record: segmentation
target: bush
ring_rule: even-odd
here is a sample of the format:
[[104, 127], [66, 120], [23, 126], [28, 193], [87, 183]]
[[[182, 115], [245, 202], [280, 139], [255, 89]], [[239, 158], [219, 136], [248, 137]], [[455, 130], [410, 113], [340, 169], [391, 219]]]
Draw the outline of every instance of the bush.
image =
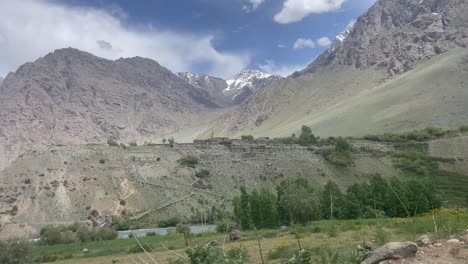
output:
[[195, 157], [191, 156], [187, 156], [187, 157], [182, 158], [178, 160], [179, 164], [186, 167], [195, 168], [198, 163], [198, 159]]
[[169, 262], [172, 264], [241, 264], [248, 263], [249, 256], [247, 250], [242, 248], [231, 249], [224, 254], [223, 253], [222, 249], [215, 247], [201, 247], [199, 246], [194, 248], [190, 248], [185, 251], [188, 257], [188, 260], [179, 259], [174, 261]]
[[141, 253], [144, 252], [143, 247], [146, 251], [147, 252], [151, 252], [153, 251], [151, 246], [147, 244], [143, 245], [142, 244], [143, 248], [142, 247], [141, 248], [138, 244], [134, 246], [129, 249], [128, 248], [128, 253], [133, 254], [137, 253]]
[[180, 219], [177, 217], [172, 217], [170, 218], [165, 220], [161, 220], [158, 224], [158, 227], [163, 228], [176, 226], [179, 222], [180, 224]]
[[149, 232], [145, 235], [148, 237], [153, 237], [158, 236], [160, 235], [155, 232]]
[[241, 140], [252, 140], [250, 141], [254, 140], [254, 137], [251, 135], [242, 135], [241, 138]]
[[224, 219], [216, 223], [216, 229], [218, 233], [220, 233], [231, 232], [232, 230], [239, 229], [239, 227], [236, 222], [232, 221], [228, 219]]
[[19, 242], [6, 242], [0, 241], [0, 263], [5, 264], [24, 264], [35, 263], [32, 259], [32, 249], [30, 245], [25, 243]]
[[201, 170], [194, 175], [198, 178], [204, 179], [209, 178], [210, 174], [210, 172], [208, 171], [209, 170], [203, 169]]
[[105, 227], [98, 229], [96, 232], [96, 239], [99, 240], [113, 240], [117, 239], [118, 235], [118, 232], [112, 229], [107, 227]]
[[69, 244], [77, 242], [84, 242], [102, 240], [115, 240], [118, 236], [118, 232], [113, 229], [106, 227], [95, 229], [89, 229], [87, 225], [83, 224], [75, 224], [68, 226], [55, 226], [49, 225], [41, 229], [40, 235], [41, 237], [41, 242], [48, 245], [63, 244]]
[[267, 259], [271, 260], [284, 259], [288, 259], [293, 255], [294, 255], [296, 248], [291, 246], [281, 246], [277, 248], [272, 250], [267, 253]]
[[107, 143], [108, 143], [109, 146], [114, 147], [118, 147], [119, 145], [117, 142], [112, 139], [108, 139]]

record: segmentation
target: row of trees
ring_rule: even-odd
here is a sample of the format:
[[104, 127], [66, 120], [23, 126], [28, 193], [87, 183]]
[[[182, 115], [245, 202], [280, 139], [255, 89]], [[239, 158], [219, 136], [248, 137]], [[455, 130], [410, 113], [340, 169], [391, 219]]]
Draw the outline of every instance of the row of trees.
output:
[[236, 221], [243, 229], [258, 228], [272, 228], [293, 222], [305, 224], [311, 221], [323, 219], [347, 219], [393, 217], [411, 217], [418, 214], [424, 213], [441, 206], [441, 200], [430, 183], [425, 183], [414, 180], [402, 181], [397, 178], [393, 178], [386, 180], [379, 175], [374, 175], [368, 183], [352, 184], [344, 193], [335, 182], [330, 181], [322, 188], [313, 187], [307, 180], [303, 178], [285, 181], [278, 185], [275, 194], [266, 188], [249, 192], [243, 187], [240, 196], [233, 198], [233, 213]]

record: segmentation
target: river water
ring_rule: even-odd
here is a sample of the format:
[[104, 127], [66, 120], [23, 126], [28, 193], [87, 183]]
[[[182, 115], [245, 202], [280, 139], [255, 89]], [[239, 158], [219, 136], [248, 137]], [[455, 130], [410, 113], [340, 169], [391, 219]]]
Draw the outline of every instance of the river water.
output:
[[[129, 234], [133, 233], [132, 234], [138, 237], [143, 237], [147, 235], [149, 233], [153, 232], [159, 235], [163, 235], [163, 236], [168, 234], [168, 228], [151, 228], [149, 229], [141, 229], [133, 230], [119, 231], [118, 234], [118, 239], [124, 239], [128, 238]], [[212, 233], [216, 232], [216, 226], [214, 225], [192, 225], [194, 226], [190, 226], [191, 232], [191, 234]], [[173, 230], [176, 227], [172, 227]], [[171, 228], [170, 226], [169, 229]]]

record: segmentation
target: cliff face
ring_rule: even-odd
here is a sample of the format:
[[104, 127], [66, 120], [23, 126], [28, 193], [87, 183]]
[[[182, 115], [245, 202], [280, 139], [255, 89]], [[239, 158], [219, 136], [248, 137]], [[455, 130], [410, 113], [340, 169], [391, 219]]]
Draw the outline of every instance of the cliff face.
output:
[[105, 142], [110, 138], [127, 142], [150, 140], [174, 133], [192, 125], [194, 116], [218, 108], [207, 92], [195, 88], [183, 81], [174, 74], [154, 61], [137, 57], [112, 61], [96, 57], [90, 54], [73, 49], [62, 49], [50, 54], [32, 63], [25, 64], [14, 73], [8, 75], [0, 89], [0, 147], [0, 159], [7, 163], [28, 147], [49, 144], [80, 144]]
[[381, 0], [371, 7], [367, 13], [358, 18], [345, 40], [337, 47], [331, 48], [305, 69], [302, 73], [314, 72], [323, 67], [332, 64], [352, 65], [360, 69], [372, 67], [386, 70], [391, 75], [400, 74], [411, 69], [417, 64], [439, 54], [458, 47], [468, 47], [468, 2], [461, 0]]

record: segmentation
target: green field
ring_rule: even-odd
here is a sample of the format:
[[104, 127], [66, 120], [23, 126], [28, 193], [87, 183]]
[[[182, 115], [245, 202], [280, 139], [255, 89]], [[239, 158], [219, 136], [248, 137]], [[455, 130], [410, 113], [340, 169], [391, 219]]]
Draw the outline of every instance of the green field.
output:
[[[303, 226], [296, 226], [296, 231], [300, 240], [302, 247], [318, 254], [325, 248], [329, 248], [344, 255], [352, 252], [360, 244], [368, 242], [378, 245], [391, 241], [413, 241], [423, 234], [429, 234], [433, 239], [445, 238], [462, 233], [468, 226], [468, 214], [464, 210], [441, 209], [434, 212], [434, 218], [432, 213], [412, 219], [397, 218], [391, 219], [327, 220], [313, 222]], [[142, 264], [138, 259], [145, 259], [148, 263], [152, 263], [146, 254], [141, 252], [135, 239], [118, 240], [66, 245], [38, 246], [34, 248], [34, 257], [49, 258], [60, 263], [78, 264], [85, 263], [134, 263], [133, 259]], [[280, 229], [268, 230], [261, 230], [257, 232], [262, 247], [264, 258], [268, 259], [268, 263], [281, 263], [281, 261], [290, 258], [298, 249], [294, 228], [284, 227]], [[152, 256], [160, 263], [168, 263], [168, 259], [174, 259], [184, 255], [185, 243], [182, 235], [169, 235], [140, 238], [141, 244], [150, 249]], [[243, 231], [241, 242], [228, 242], [224, 245], [226, 249], [241, 247], [248, 249], [250, 257], [250, 263], [260, 263], [255, 231]], [[198, 245], [203, 246], [213, 240], [219, 241], [222, 247], [225, 234], [217, 233], [192, 236], [190, 240], [190, 246]], [[81, 253], [84, 248], [88, 249], [89, 253]], [[437, 234], [435, 230], [434, 219], [437, 227]]]

